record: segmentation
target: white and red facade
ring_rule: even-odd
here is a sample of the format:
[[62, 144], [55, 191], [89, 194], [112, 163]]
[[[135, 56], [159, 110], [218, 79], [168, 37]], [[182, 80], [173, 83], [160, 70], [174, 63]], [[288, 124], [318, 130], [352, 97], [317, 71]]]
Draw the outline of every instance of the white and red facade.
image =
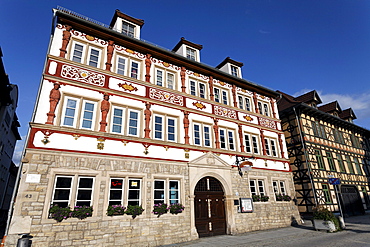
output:
[[[28, 232], [35, 237], [32, 242], [47, 245], [69, 241], [71, 245], [92, 245], [107, 246], [121, 239], [127, 246], [139, 242], [152, 246], [190, 240], [203, 236], [221, 234], [231, 234], [290, 225], [292, 217], [300, 218], [293, 201], [281, 202], [275, 199], [276, 192], [294, 196], [294, 189], [284, 137], [278, 116], [276, 103], [277, 93], [241, 78], [241, 63], [228, 58], [215, 69], [200, 62], [201, 46], [182, 39], [171, 52], [140, 40], [140, 29], [144, 22], [117, 11], [109, 28], [63, 9], [55, 10], [56, 22], [31, 126], [24, 160], [22, 176], [8, 239], [15, 238], [16, 234]], [[83, 220], [71, 219], [58, 223], [49, 217], [49, 206], [56, 203], [67, 206], [84, 205], [94, 206], [93, 216]], [[118, 202], [123, 205], [134, 204], [143, 205], [144, 213], [133, 220], [128, 215], [111, 217], [106, 215], [107, 206]], [[153, 206], [156, 202], [181, 203], [185, 206], [184, 212], [177, 215], [165, 214], [159, 218], [151, 213]], [[239, 198], [251, 198], [253, 194], [270, 196], [268, 202], [254, 202], [252, 213], [240, 213]], [[240, 176], [235, 164], [236, 157], [252, 158], [252, 169]], [[221, 187], [217, 192], [221, 197], [209, 200], [212, 191], [207, 195], [208, 188], [201, 190], [200, 181], [212, 181]], [[217, 223], [211, 221], [214, 203], [221, 207]], [[202, 210], [212, 212], [201, 219]], [[111, 185], [118, 182], [122, 185], [115, 188]]]

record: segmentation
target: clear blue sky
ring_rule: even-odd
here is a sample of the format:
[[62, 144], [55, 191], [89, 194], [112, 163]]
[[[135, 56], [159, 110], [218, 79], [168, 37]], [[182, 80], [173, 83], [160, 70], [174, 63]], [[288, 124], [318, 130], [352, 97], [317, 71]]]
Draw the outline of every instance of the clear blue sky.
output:
[[243, 72], [244, 78], [271, 89], [285, 92], [292, 95], [298, 95], [314, 89], [318, 91], [324, 104], [337, 99], [343, 110], [351, 106], [358, 118], [354, 123], [370, 130], [370, 1], [366, 0], [187, 0], [180, 1], [172, 0], [122, 0], [118, 1], [74, 0], [57, 1], [53, 0], [0, 0], [0, 39], [6, 71], [9, 75], [11, 82], [18, 85], [20, 90], [20, 98], [17, 112], [22, 126], [20, 130], [22, 137], [26, 135], [40, 80], [50, 35], [52, 15], [52, 8], [59, 5], [101, 22], [109, 24], [116, 8], [122, 12], [145, 21], [141, 34], [141, 38], [171, 50], [183, 36], [190, 41], [203, 45], [201, 53], [201, 62], [215, 67], [228, 56], [237, 61], [244, 63]]

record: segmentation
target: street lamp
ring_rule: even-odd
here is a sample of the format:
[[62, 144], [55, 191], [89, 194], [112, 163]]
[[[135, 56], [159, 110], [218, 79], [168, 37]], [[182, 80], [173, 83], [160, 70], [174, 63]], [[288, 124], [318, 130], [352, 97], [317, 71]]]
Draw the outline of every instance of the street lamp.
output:
[[253, 163], [249, 160], [255, 160], [254, 156], [250, 157], [238, 156], [236, 154], [235, 158], [236, 157], [235, 165], [232, 165], [232, 167], [237, 167], [238, 169], [239, 174], [242, 178], [243, 175], [243, 172], [246, 172], [252, 169]]

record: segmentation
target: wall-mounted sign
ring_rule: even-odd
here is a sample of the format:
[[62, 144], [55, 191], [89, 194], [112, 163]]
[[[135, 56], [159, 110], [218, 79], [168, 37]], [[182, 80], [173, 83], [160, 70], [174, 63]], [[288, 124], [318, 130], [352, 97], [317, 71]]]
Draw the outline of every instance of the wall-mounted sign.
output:
[[243, 213], [248, 213], [253, 212], [253, 207], [252, 198], [240, 198], [240, 212]]

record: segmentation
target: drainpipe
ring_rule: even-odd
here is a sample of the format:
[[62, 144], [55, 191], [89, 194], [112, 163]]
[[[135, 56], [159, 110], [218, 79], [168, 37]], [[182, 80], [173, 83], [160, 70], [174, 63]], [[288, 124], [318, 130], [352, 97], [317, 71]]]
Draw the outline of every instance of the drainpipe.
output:
[[296, 111], [296, 107], [293, 107], [293, 111], [294, 111], [297, 123], [298, 128], [301, 141], [301, 143], [303, 150], [307, 166], [309, 174], [310, 182], [311, 184], [314, 197], [315, 206], [317, 206], [317, 201], [315, 188], [314, 183], [312, 177], [311, 169], [311, 165], [309, 161], [307, 152], [303, 137], [303, 133], [301, 127], [300, 117], [298, 115]]
[[[8, 235], [10, 223], [13, 213], [15, 201], [17, 194], [20, 182], [20, 180], [22, 173], [23, 163], [25, 163], [21, 160], [18, 170], [14, 188], [12, 195], [12, 196], [8, 213], [8, 216], [6, 224], [5, 231], [4, 235], [0, 244], [0, 247], [4, 246], [7, 235]], [[51, 31], [47, 54], [49, 54], [50, 52], [51, 44], [53, 39], [56, 21], [56, 9], [53, 9], [53, 14]], [[25, 154], [26, 146], [29, 140], [30, 130], [29, 128], [27, 135], [21, 157], [23, 158]], [[31, 121], [34, 122], [35, 115], [35, 111], [39, 102], [39, 99], [37, 99], [33, 112], [32, 116]], [[38, 90], [38, 97], [40, 94], [43, 77], [41, 77]], [[47, 55], [46, 56], [43, 70], [45, 70], [47, 61]]]

